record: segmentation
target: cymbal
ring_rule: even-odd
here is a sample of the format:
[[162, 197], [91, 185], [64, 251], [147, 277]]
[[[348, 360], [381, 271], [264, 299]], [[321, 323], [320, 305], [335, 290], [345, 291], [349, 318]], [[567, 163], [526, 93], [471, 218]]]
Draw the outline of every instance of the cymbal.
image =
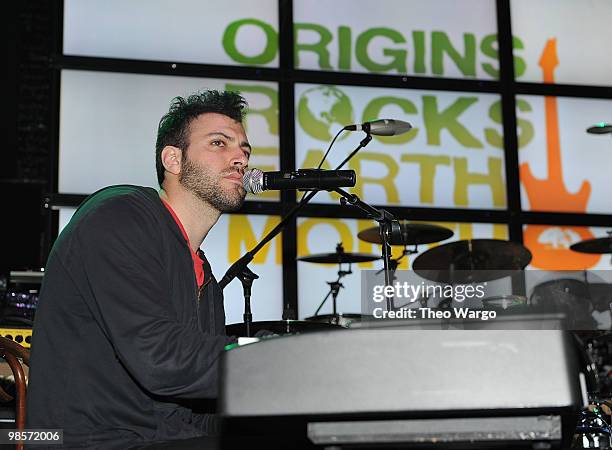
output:
[[330, 253], [315, 254], [297, 258], [300, 261], [315, 263], [339, 264], [344, 263], [359, 263], [372, 261], [381, 259], [381, 257], [373, 254], [338, 252]]
[[612, 253], [612, 237], [604, 237], [602, 238], [598, 238], [582, 241], [574, 244], [570, 246], [570, 249], [574, 251], [583, 253], [600, 254]]
[[412, 268], [418, 275], [429, 280], [444, 283], [462, 283], [490, 281], [511, 275], [513, 271], [523, 269], [531, 260], [532, 256], [530, 251], [521, 244], [509, 241], [492, 239], [474, 239], [457, 241], [435, 247], [418, 256], [414, 261]]
[[372, 316], [365, 315], [357, 313], [339, 313], [337, 314], [329, 314], [317, 315], [305, 318], [306, 322], [307, 321], [322, 323], [328, 323], [341, 326], [349, 329], [351, 323], [356, 322], [372, 317]]
[[[275, 334], [288, 334], [309, 332], [318, 331], [341, 330], [345, 327], [330, 323], [317, 322], [293, 320], [280, 320], [276, 321], [260, 321], [252, 322], [250, 329], [252, 337], [256, 333], [261, 330], [269, 331]], [[241, 322], [232, 324], [226, 325], [226, 334], [229, 336], [237, 336], [242, 337], [246, 336], [246, 327], [245, 323]]]
[[594, 134], [601, 134], [612, 133], [612, 124], [601, 122], [590, 127], [585, 130], [589, 133]]
[[[437, 242], [448, 239], [454, 235], [453, 231], [437, 225], [416, 223], [400, 223], [402, 236], [401, 241], [390, 239], [389, 245], [416, 245]], [[382, 243], [378, 227], [373, 227], [363, 230], [358, 233], [358, 238], [364, 241], [378, 244]]]

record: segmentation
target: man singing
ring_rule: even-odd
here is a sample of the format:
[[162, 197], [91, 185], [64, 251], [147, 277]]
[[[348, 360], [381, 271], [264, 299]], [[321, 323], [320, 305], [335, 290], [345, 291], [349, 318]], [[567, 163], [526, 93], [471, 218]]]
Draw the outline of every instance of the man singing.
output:
[[181, 441], [215, 435], [218, 427], [215, 415], [195, 413], [190, 407], [195, 399], [216, 398], [218, 382], [217, 360], [227, 342], [222, 292], [200, 247], [221, 213], [239, 209], [246, 195], [241, 180], [252, 150], [242, 124], [246, 101], [236, 93], [210, 90], [197, 93], [186, 98], [176, 97], [159, 124], [156, 146], [156, 167], [160, 190], [130, 185], [109, 186], [88, 197], [58, 238], [49, 256], [34, 327], [27, 411], [27, 428], [63, 429], [65, 447], [116, 449], [153, 446], [180, 447]]

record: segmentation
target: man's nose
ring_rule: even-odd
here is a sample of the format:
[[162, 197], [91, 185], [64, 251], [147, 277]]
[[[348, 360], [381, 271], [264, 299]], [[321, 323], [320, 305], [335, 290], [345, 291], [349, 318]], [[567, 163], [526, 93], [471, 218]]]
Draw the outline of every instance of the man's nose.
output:
[[231, 165], [235, 167], [239, 167], [243, 168], [247, 167], [249, 161], [248, 156], [247, 156], [242, 148], [239, 148], [239, 149], [235, 151], [231, 163]]

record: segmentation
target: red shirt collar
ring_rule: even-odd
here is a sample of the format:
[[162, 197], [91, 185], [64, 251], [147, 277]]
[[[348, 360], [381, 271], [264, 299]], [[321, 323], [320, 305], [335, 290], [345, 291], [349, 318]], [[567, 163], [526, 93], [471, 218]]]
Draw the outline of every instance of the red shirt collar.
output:
[[197, 252], [193, 251], [191, 247], [189, 239], [183, 225], [178, 217], [175, 212], [169, 204], [169, 203], [162, 198], [161, 200], [172, 216], [179, 227], [190, 251], [193, 262], [195, 274], [198, 286], [201, 288], [204, 283], [204, 278], [205, 278], [203, 266], [203, 261], [200, 257]]

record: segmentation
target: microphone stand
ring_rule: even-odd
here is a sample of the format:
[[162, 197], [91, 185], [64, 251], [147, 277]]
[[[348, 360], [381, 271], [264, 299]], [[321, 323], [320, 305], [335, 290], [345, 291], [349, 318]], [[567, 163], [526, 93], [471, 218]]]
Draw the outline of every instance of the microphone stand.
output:
[[249, 268], [245, 266], [243, 270], [237, 277], [241, 282], [243, 286], [244, 297], [245, 301], [245, 308], [243, 318], [245, 325], [246, 337], [251, 337], [251, 333], [252, 317], [250, 301], [251, 295], [251, 290], [252, 284], [254, 280], [260, 277], [253, 272]]
[[[222, 290], [235, 278], [242, 273], [249, 263], [253, 260], [255, 255], [269, 242], [282, 231], [286, 224], [320, 191], [316, 190], [312, 190], [294, 207], [288, 213], [255, 247], [246, 253], [234, 263], [230, 266], [218, 284]], [[367, 145], [372, 139], [371, 133], [367, 133], [367, 135], [363, 138], [359, 144], [335, 170], [341, 169], [359, 150]]]
[[[343, 206], [348, 203], [366, 212], [367, 216], [379, 223], [379, 231], [382, 242], [382, 256], [384, 263], [385, 285], [392, 286], [391, 262], [391, 248], [389, 244], [389, 239], [391, 236], [395, 240], [401, 240], [402, 233], [400, 224], [391, 213], [383, 209], [378, 209], [362, 201], [357, 195], [349, 193], [339, 188], [332, 189], [343, 197], [339, 200]], [[391, 311], [393, 307], [391, 299], [387, 296], [387, 310]]]

